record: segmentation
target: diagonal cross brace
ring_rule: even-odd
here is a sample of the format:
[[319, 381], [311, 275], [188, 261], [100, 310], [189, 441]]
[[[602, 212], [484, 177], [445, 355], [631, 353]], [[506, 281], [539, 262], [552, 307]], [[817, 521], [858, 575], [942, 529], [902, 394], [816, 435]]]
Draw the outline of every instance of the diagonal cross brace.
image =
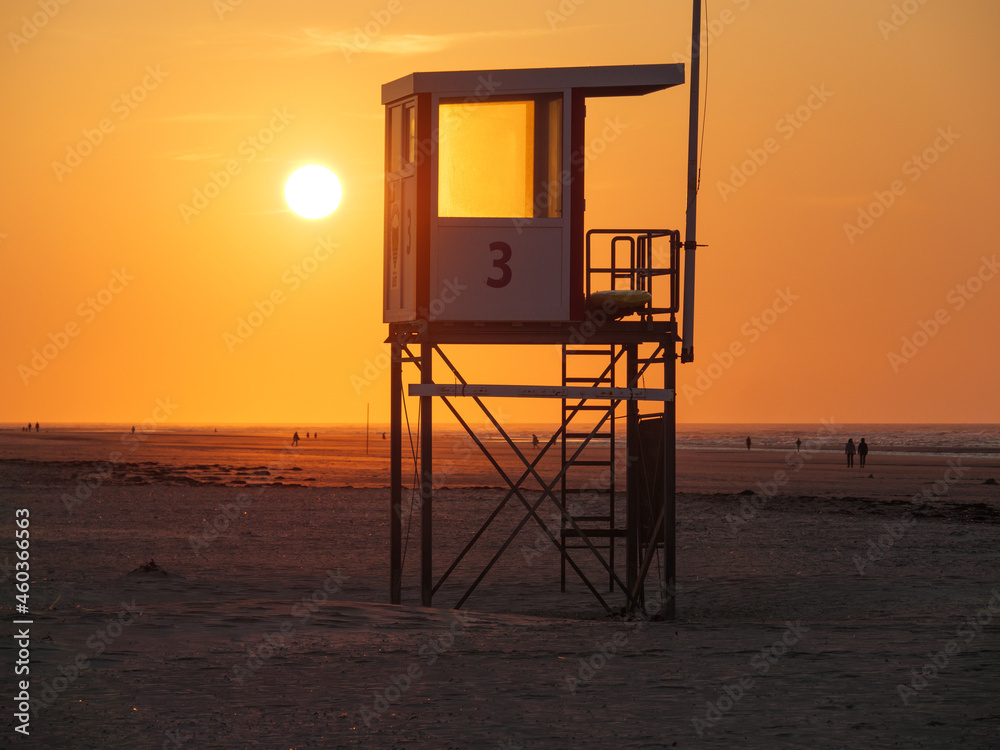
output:
[[[534, 517], [541, 528], [555, 545], [560, 547], [560, 552], [607, 610], [607, 605], [572, 559], [561, 547], [535, 511], [547, 497], [551, 498], [564, 518], [579, 532], [581, 540], [585, 542], [594, 555], [616, 582], [629, 600], [634, 604], [629, 587], [623, 584], [605, 558], [600, 553], [574, 519], [560, 504], [552, 490], [611, 414], [621, 400], [614, 400], [608, 412], [591, 431], [568, 462], [550, 483], [546, 484], [534, 469], [539, 457], [533, 462], [529, 462], [514, 442], [478, 397], [472, 397], [477, 404], [526, 467], [527, 471], [514, 485], [497, 465], [488, 451], [480, 444], [481, 448], [529, 512], [500, 549], [457, 606], [464, 602], [510, 544], [530, 517]], [[530, 473], [543, 488], [541, 496], [534, 506], [530, 505], [517, 489]], [[439, 348], [435, 347], [443, 361], [448, 365], [457, 379], [464, 383], [464, 378]], [[573, 418], [583, 404], [583, 400], [555, 434], [553, 440], [565, 429], [565, 424]], [[449, 403], [449, 408], [458, 416], [456, 410]], [[509, 492], [504, 502], [511, 497]]]
[[[515, 495], [529, 511], [456, 605], [455, 609], [460, 608], [498, 560], [529, 519], [533, 517], [552, 542], [557, 547], [605, 609], [610, 612], [610, 608], [574, 561], [562, 550], [554, 536], [537, 513], [537, 509], [546, 496], [545, 493], [532, 507], [520, 492], [519, 487], [531, 472], [524, 472], [517, 482], [513, 482], [474, 433], [452, 404], [446, 399], [442, 399], [463, 426], [511, 489], [501, 503], [441, 579], [435, 587], [435, 591], [455, 568], [511, 497]], [[560, 431], [557, 431], [546, 445], [553, 444]], [[552, 481], [552, 486], [559, 481], [562, 473]], [[550, 485], [545, 491], [552, 490]]]

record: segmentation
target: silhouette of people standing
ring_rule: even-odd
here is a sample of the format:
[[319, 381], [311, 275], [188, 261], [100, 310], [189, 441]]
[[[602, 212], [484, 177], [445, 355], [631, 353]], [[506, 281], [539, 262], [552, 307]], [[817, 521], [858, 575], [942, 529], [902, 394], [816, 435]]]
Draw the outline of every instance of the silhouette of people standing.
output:
[[797, 453], [800, 452], [801, 440], [802, 439], [797, 438], [795, 442], [796, 446]]
[[539, 449], [539, 439], [537, 435], [533, 433], [532, 438], [532, 444], [535, 449]]
[[847, 467], [853, 467], [854, 463], [854, 456], [856, 451], [854, 443], [852, 438], [849, 439], [845, 447], [845, 451], [847, 459]]
[[748, 452], [750, 451], [752, 442], [750, 437], [748, 436], [746, 439], [746, 445]]
[[135, 435], [135, 428], [133, 425], [131, 428], [131, 434]]
[[292, 446], [297, 446], [298, 443], [300, 438], [297, 432], [298, 431], [296, 431], [293, 436], [292, 441]]
[[386, 434], [384, 431], [382, 434], [382, 439], [385, 440], [386, 440]]
[[35, 430], [37, 432], [35, 433], [40, 432], [40, 427], [38, 422], [36, 422], [35, 425]]
[[866, 457], [868, 453], [868, 445], [865, 440], [865, 438], [862, 438], [857, 448], [858, 455], [859, 459], [859, 464], [861, 468], [864, 468], [866, 464]]

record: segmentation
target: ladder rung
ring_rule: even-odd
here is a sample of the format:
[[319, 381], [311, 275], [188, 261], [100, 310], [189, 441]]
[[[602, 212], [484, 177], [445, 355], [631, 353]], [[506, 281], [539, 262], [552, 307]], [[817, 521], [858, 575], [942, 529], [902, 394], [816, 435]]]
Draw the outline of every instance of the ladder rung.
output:
[[568, 412], [573, 411], [609, 411], [610, 407], [606, 405], [591, 405], [585, 404], [578, 406], [566, 406], [564, 410]]
[[[565, 435], [567, 439], [583, 439], [591, 437], [591, 433], [587, 432], [572, 432]], [[592, 436], [595, 439], [609, 439], [612, 437], [611, 433], [597, 433]]]
[[562, 537], [581, 537], [584, 534], [589, 537], [601, 537], [605, 538], [612, 537], [625, 537], [626, 531], [622, 529], [582, 529], [583, 534], [574, 529], [564, 529], [562, 533]]
[[577, 460], [572, 462], [568, 465], [573, 466], [608, 466], [612, 465], [612, 462], [607, 460]]

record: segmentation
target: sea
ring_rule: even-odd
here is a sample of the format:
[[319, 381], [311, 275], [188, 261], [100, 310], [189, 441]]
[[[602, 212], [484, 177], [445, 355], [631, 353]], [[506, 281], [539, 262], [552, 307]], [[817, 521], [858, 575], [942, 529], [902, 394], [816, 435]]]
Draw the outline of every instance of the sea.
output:
[[[992, 457], [1000, 455], [1000, 424], [841, 424], [825, 422], [821, 423], [755, 424], [677, 424], [677, 448], [711, 450], [745, 450], [745, 441], [749, 436], [754, 450], [787, 450], [794, 447], [797, 439], [802, 441], [802, 446], [813, 450], [842, 452], [848, 437], [857, 443], [864, 437], [871, 448], [881, 453], [896, 454], [953, 455]], [[289, 439], [295, 434], [347, 439], [353, 446], [364, 440], [379, 441], [389, 430], [388, 424], [297, 424], [228, 424], [224, 425], [186, 424], [157, 425], [154, 432], [164, 435], [217, 435], [224, 438], [280, 437]], [[130, 434], [131, 425], [110, 423], [74, 424], [53, 423], [42, 425], [42, 432]], [[516, 441], [529, 441], [536, 434], [544, 442], [558, 427], [551, 424], [521, 423], [504, 425], [506, 432]], [[456, 437], [465, 434], [463, 428], [455, 423], [435, 424], [435, 436]], [[485, 443], [500, 442], [504, 439], [491, 426], [477, 433]], [[0, 423], [0, 432], [22, 432], [22, 425]], [[404, 443], [416, 430], [415, 426], [404, 425]], [[619, 419], [619, 435], [624, 436], [624, 426]]]

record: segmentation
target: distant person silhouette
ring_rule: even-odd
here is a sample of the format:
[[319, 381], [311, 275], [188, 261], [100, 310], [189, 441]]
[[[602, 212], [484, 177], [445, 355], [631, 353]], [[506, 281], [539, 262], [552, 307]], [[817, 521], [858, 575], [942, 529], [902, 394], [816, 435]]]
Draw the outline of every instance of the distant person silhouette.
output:
[[800, 452], [801, 440], [802, 439], [797, 438], [795, 442], [796, 446], [797, 453]]
[[849, 468], [854, 466], [854, 456], [856, 451], [854, 443], [852, 438], [849, 439], [845, 447], [845, 452], [847, 459], [847, 465]]
[[40, 431], [40, 427], [38, 422], [36, 422], [35, 427], [35, 429], [36, 433]]
[[382, 434], [382, 439], [385, 440], [386, 440], [386, 434], [384, 431]]
[[864, 468], [866, 464], [866, 459], [868, 452], [869, 447], [864, 438], [862, 438], [857, 448], [860, 468]]
[[296, 430], [293, 436], [292, 441], [292, 446], [297, 446], [298, 443], [300, 439], [298, 434]]
[[539, 445], [540, 445], [538, 436], [534, 433], [532, 436], [532, 444], [535, 449], [539, 449]]
[[135, 435], [135, 428], [133, 425], [131, 428], [131, 434]]
[[750, 437], [748, 436], [746, 439], [746, 445], [748, 452], [750, 451], [752, 442]]

